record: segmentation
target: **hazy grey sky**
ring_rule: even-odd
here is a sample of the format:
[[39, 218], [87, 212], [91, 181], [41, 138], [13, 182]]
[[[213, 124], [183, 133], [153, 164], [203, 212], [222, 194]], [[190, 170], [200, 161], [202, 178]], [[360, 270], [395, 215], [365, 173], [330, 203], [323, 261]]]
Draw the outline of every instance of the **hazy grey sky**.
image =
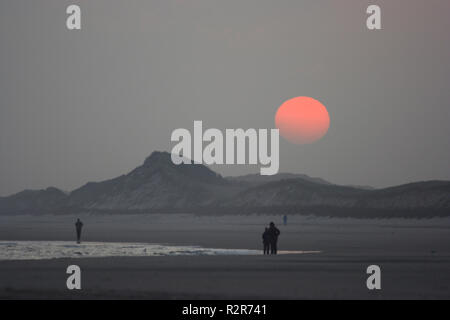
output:
[[[0, 195], [6, 195], [28, 188], [58, 187], [69, 191], [87, 182], [112, 178], [140, 165], [153, 150], [171, 150], [170, 133], [177, 128], [192, 128], [194, 120], [203, 120], [204, 128], [273, 128], [275, 111], [283, 101], [296, 96], [310, 96], [322, 101], [330, 113], [331, 125], [328, 134], [314, 145], [297, 146], [280, 139], [280, 170], [322, 177], [336, 183], [386, 186], [418, 180], [450, 179], [450, 62], [450, 17], [450, 2], [446, 0], [398, 0], [394, 1], [328, 0], [195, 0], [125, 1], [121, 0], [71, 1], [2, 0], [0, 6]], [[369, 4], [381, 5], [383, 31], [370, 31], [365, 28], [366, 9]], [[70, 4], [80, 4], [82, 11], [82, 31], [67, 31], [65, 8]], [[225, 175], [233, 175], [258, 172], [258, 167], [238, 166], [212, 168]]]

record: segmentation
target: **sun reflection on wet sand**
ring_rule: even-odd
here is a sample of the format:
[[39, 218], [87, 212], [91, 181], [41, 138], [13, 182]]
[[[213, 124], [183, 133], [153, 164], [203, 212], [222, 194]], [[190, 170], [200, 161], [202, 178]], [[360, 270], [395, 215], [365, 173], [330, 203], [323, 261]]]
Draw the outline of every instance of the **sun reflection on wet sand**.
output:
[[[188, 255], [262, 255], [261, 250], [239, 249], [205, 248], [198, 246], [178, 246], [161, 244], [141, 243], [94, 242], [86, 242], [79, 244], [67, 241], [0, 241], [0, 260], [37, 260], [63, 258], [113, 257], [130, 256], [165, 256]], [[320, 253], [320, 251], [279, 251], [278, 254], [305, 254]]]

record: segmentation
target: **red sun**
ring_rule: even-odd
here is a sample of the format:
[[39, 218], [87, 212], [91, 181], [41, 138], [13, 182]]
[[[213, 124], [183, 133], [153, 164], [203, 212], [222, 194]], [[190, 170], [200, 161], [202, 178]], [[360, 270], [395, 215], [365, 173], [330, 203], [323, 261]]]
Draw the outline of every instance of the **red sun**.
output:
[[315, 142], [324, 136], [327, 132], [330, 124], [330, 120], [328, 112], [324, 105], [319, 101], [309, 97], [298, 97], [285, 101], [278, 109], [275, 118], [275, 126], [280, 130], [280, 135], [289, 141], [296, 144], [307, 144]]

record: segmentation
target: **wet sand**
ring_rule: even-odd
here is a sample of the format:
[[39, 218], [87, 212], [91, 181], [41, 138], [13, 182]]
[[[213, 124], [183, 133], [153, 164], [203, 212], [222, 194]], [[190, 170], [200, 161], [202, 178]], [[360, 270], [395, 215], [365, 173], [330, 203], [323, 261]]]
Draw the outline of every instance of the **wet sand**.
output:
[[[320, 254], [266, 256], [195, 256], [125, 257], [36, 260], [30, 261], [0, 261], [0, 298], [81, 298], [196, 299], [444, 299], [450, 299], [450, 219], [411, 220], [407, 219], [383, 220], [332, 219], [307, 217], [290, 217], [287, 227], [280, 224], [281, 217], [253, 216], [203, 217], [184, 215], [156, 216], [81, 216], [86, 227], [83, 236], [88, 241], [143, 242], [179, 245], [198, 245], [215, 248], [246, 249], [260, 249], [262, 227], [271, 220], [280, 225], [280, 250], [321, 250]], [[0, 217], [0, 240], [70, 240], [73, 235], [74, 216], [45, 217]], [[70, 291], [66, 289], [66, 266], [76, 264], [82, 268], [82, 291]], [[366, 267], [372, 264], [380, 265], [382, 273], [380, 291], [369, 291], [366, 287]]]

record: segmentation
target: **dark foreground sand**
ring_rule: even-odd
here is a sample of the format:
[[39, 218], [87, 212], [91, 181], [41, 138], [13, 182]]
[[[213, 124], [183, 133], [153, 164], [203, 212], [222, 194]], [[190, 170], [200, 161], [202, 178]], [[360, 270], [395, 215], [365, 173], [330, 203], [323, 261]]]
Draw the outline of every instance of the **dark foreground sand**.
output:
[[[319, 254], [265, 256], [182, 256], [93, 258], [20, 261], [0, 261], [0, 298], [95, 298], [208, 299], [353, 299], [450, 299], [450, 225], [448, 219], [419, 220], [368, 220], [291, 217], [288, 226], [281, 226], [280, 247], [285, 250], [321, 250]], [[260, 230], [268, 220], [280, 221], [280, 217], [240, 216], [213, 218], [186, 216], [134, 216], [126, 217], [104, 216], [100, 217], [84, 216], [86, 240], [95, 241], [162, 242], [174, 244], [201, 245], [208, 247], [256, 249], [260, 247]], [[72, 225], [74, 217], [47, 217], [38, 218], [24, 217], [0, 218], [0, 240], [69, 240], [73, 235]], [[382, 270], [382, 290], [374, 292], [366, 289], [366, 267], [372, 264], [378, 264]], [[76, 264], [82, 268], [82, 291], [70, 291], [66, 289], [66, 266]]]
[[[52, 298], [110, 298], [175, 299], [311, 299], [317, 298], [326, 299], [373, 299], [406, 298], [410, 299], [429, 298], [448, 299], [450, 290], [449, 258], [423, 258], [405, 257], [398, 259], [386, 259], [382, 257], [360, 257], [326, 256], [318, 257], [297, 255], [272, 257], [254, 256], [144, 257], [120, 258], [96, 258], [72, 260], [62, 259], [48, 261], [4, 262], [0, 265], [1, 298], [35, 298], [39, 299]], [[366, 279], [365, 268], [374, 261], [382, 267], [382, 290], [375, 292], [367, 291], [365, 284]], [[82, 291], [68, 291], [65, 287], [66, 276], [64, 268], [73, 263], [78, 264], [82, 270]]]

